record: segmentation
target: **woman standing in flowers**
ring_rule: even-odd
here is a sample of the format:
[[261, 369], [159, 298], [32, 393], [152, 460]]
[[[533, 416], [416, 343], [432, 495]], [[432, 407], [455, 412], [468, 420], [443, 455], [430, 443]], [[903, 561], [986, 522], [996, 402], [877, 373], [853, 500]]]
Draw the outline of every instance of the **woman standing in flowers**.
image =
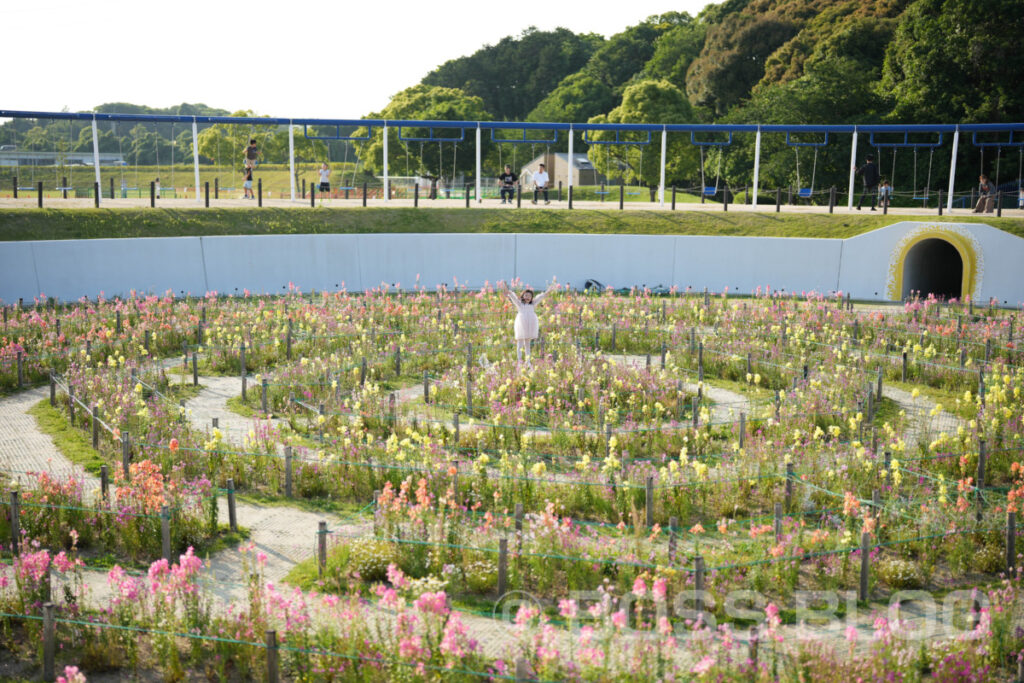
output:
[[532, 289], [527, 288], [517, 297], [509, 290], [507, 284], [502, 282], [500, 286], [505, 296], [516, 306], [517, 312], [514, 324], [514, 330], [517, 354], [517, 361], [522, 362], [524, 351], [528, 364], [531, 356], [531, 343], [538, 337], [539, 329], [539, 322], [534, 308], [548, 293], [551, 288], [535, 296]]

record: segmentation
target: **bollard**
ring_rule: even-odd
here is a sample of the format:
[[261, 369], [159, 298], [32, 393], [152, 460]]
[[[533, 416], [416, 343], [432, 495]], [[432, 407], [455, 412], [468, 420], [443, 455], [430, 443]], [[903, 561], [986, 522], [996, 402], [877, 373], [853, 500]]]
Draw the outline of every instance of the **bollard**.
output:
[[258, 207], [262, 207], [262, 178], [257, 180], [258, 195], [257, 193], [258, 203]]
[[46, 602], [43, 607], [43, 681], [55, 681], [55, 652], [56, 648], [55, 637], [55, 604], [51, 602]]
[[697, 429], [699, 425], [699, 417], [698, 400], [695, 396], [691, 400], [691, 413], [692, 425], [693, 429]]
[[870, 554], [869, 550], [870, 534], [864, 532], [861, 536], [861, 543], [860, 545], [861, 559], [858, 596], [859, 601], [866, 601], [868, 598], [868, 590], [869, 570]]
[[130, 438], [127, 432], [122, 432], [121, 438], [122, 452], [122, 468], [123, 476], [127, 482], [130, 478], [131, 446]]
[[210, 202], [210, 188], [209, 181], [205, 181], [204, 186], [205, 208], [209, 208]]
[[499, 597], [504, 595], [507, 591], [508, 563], [508, 543], [507, 538], [503, 537], [499, 539], [498, 576], [498, 581], [497, 592]]
[[777, 542], [781, 541], [782, 531], [782, 527], [783, 507], [782, 503], [775, 502], [774, 507], [774, 530], [776, 541]]
[[37, 196], [38, 208], [43, 208], [43, 182], [39, 181], [37, 185]]
[[293, 324], [291, 319], [289, 319], [287, 327], [286, 344], [286, 359], [291, 361], [292, 353], [292, 344], [293, 328]]
[[668, 557], [669, 566], [674, 566], [677, 555], [677, 545], [678, 541], [677, 537], [678, 527], [678, 517], [671, 517], [669, 521]]
[[267, 630], [265, 635], [266, 645], [267, 683], [279, 683], [278, 644], [275, 630]]
[[99, 443], [99, 410], [98, 406], [94, 405], [91, 408], [91, 425], [92, 449], [98, 449]]
[[671, 197], [671, 210], [674, 211], [676, 210], [676, 192], [677, 188], [673, 185], [671, 189], [672, 190]]
[[620, 184], [619, 210], [624, 210], [624, 184]]
[[284, 485], [285, 495], [288, 499], [292, 497], [293, 481], [293, 450], [292, 446], [286, 446], [284, 450], [285, 468], [285, 480]]
[[215, 177], [214, 184], [214, 198], [215, 200], [219, 199], [219, 177]]
[[239, 517], [234, 506], [234, 479], [227, 479], [227, 527], [233, 531], [239, 531]]
[[191, 356], [192, 364], [193, 386], [198, 386], [198, 376], [197, 353], [193, 351]]
[[1003, 195], [1005, 194], [1000, 190], [997, 194], [997, 198], [996, 202], [997, 206], [997, 217], [1001, 217], [1002, 215]]
[[326, 571], [327, 561], [327, 521], [319, 521], [317, 535], [317, 554], [318, 576], [323, 579]]
[[169, 506], [165, 505], [161, 507], [161, 523], [162, 545], [162, 556], [169, 564], [172, 560], [171, 555], [170, 516], [170, 510]]
[[723, 189], [722, 193], [723, 197], [723, 211], [727, 212], [729, 204], [729, 189], [727, 184]]
[[396, 377], [401, 377], [401, 354], [400, 347], [396, 347], [394, 355], [394, 361], [395, 373]]
[[775, 209], [776, 213], [780, 213], [781, 201], [781, 188], [777, 188], [776, 195], [776, 204]]
[[703, 354], [704, 348], [703, 341], [700, 341], [698, 347], [698, 382], [704, 382], [704, 371]]
[[791, 510], [792, 508], [793, 484], [794, 478], [794, 467], [792, 463], [786, 463], [785, 501], [786, 510]]
[[367, 195], [368, 185], [364, 181], [362, 189], [362, 206], [365, 207], [367, 206]]
[[310, 205], [311, 208], [315, 208], [316, 204], [316, 199], [317, 187], [315, 184], [311, 184], [309, 195]]
[[646, 526], [651, 529], [654, 525], [654, 479], [653, 475], [648, 475], [646, 479], [645, 497], [646, 519]]
[[418, 208], [419, 196], [419, 187], [418, 183], [414, 185], [414, 191], [413, 195], [414, 201], [414, 208]]
[[424, 369], [423, 376], [423, 389], [424, 403], [429, 404], [430, 400], [429, 381], [429, 377], [428, 372]]
[[465, 201], [465, 208], [470, 208], [470, 185], [466, 184], [464, 189]]
[[18, 178], [16, 175], [12, 177], [13, 196], [14, 200], [18, 198]]
[[1016, 566], [1016, 558], [1015, 543], [1016, 531], [1015, 518], [1016, 516], [1014, 511], [1007, 511], [1006, 542], [1006, 564], [1007, 572], [1012, 575]]
[[694, 559], [695, 568], [694, 577], [694, 588], [696, 592], [695, 607], [696, 611], [700, 613], [704, 611], [704, 603], [703, 592], [705, 588], [705, 562], [703, 556], [696, 556]]
[[[943, 190], [939, 189], [938, 192], [938, 215], [941, 216], [943, 215]], [[973, 195], [973, 190], [972, 193]]]
[[21, 536], [20, 529], [20, 515], [19, 492], [15, 490], [9, 491], [10, 499], [10, 527], [12, 542], [12, 553], [15, 557], [20, 555], [20, 540]]
[[240, 363], [241, 393], [243, 401], [245, 401], [247, 397], [247, 379], [245, 353], [245, 344], [243, 341], [240, 345], [239, 361]]
[[836, 201], [836, 186], [833, 185], [830, 189], [829, 210], [830, 214], [834, 213], [834, 209]]

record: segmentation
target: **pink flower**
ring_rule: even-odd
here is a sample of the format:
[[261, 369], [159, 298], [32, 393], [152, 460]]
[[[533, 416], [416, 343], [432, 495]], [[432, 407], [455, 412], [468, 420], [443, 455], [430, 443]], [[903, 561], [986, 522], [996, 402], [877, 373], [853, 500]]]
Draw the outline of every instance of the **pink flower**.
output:
[[627, 616], [625, 610], [620, 610], [612, 614], [611, 619], [612, 623], [616, 628], [621, 629], [625, 627], [627, 623]]
[[407, 587], [409, 583], [403, 572], [394, 563], [390, 563], [387, 569], [387, 579], [395, 588], [399, 589]]
[[577, 601], [569, 599], [567, 600], [560, 600], [559, 605], [560, 615], [566, 619], [574, 619], [578, 613]]
[[517, 613], [514, 622], [516, 625], [521, 626], [527, 623], [539, 615], [539, 611], [537, 608], [531, 607], [525, 604], [521, 604]]
[[707, 655], [691, 668], [691, 673], [702, 675], [712, 668], [715, 663], [715, 658], [709, 655]]
[[53, 559], [54, 566], [62, 573], [67, 573], [73, 570], [78, 563], [77, 561], [73, 561], [69, 559], [64, 551], [60, 551]]
[[855, 626], [849, 625], [845, 631], [845, 635], [847, 640], [851, 645], [856, 642], [858, 636], [858, 632]]
[[667, 580], [663, 577], [659, 577], [654, 582], [652, 588], [652, 593], [655, 601], [660, 602], [666, 600], [667, 594]]
[[72, 666], [65, 666], [64, 675], [57, 677], [57, 683], [86, 683], [86, 677], [83, 673], [79, 671], [78, 667]]
[[414, 605], [417, 611], [427, 614], [436, 614], [442, 616], [447, 615], [449, 611], [447, 604], [447, 597], [445, 591], [439, 591], [435, 593], [425, 593], [415, 600]]
[[642, 577], [638, 576], [635, 580], [633, 585], [632, 592], [636, 597], [641, 598], [645, 595], [647, 591], [647, 587], [645, 582]]

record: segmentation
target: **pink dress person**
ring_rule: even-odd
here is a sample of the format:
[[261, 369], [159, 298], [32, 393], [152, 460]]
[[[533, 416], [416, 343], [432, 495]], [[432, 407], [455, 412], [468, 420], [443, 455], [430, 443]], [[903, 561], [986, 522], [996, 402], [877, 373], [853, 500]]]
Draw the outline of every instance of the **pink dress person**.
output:
[[538, 337], [539, 329], [539, 323], [534, 306], [545, 297], [546, 292], [535, 295], [531, 302], [524, 302], [510, 291], [506, 291], [507, 298], [517, 307], [517, 314], [514, 323], [515, 340], [533, 340]]

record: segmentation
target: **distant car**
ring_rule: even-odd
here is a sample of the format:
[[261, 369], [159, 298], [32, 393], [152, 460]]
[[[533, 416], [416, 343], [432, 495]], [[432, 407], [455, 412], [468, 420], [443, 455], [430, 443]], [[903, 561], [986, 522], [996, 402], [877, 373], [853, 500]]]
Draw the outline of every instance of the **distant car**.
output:
[[9, 151], [14, 151], [16, 150], [16, 146], [14, 145], [0, 145], [0, 152]]

